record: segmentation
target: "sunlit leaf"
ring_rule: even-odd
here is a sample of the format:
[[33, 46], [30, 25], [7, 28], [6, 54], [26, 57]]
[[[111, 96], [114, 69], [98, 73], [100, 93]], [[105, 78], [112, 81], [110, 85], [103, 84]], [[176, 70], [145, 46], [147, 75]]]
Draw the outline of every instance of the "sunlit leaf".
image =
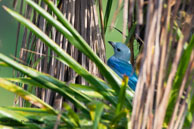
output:
[[99, 102], [96, 102], [95, 116], [94, 118], [93, 129], [98, 129], [99, 124], [103, 110], [103, 103]]
[[128, 79], [129, 81], [128, 76], [124, 75], [123, 78], [123, 79], [120, 91], [119, 96], [118, 102], [117, 105], [115, 114], [117, 114], [115, 115], [120, 114], [118, 113], [122, 110], [124, 103], [126, 91], [126, 89], [128, 85]]
[[67, 39], [81, 51], [89, 57], [97, 66], [101, 72], [107, 80], [111, 85], [114, 90], [115, 88], [115, 91], [116, 93], [119, 88], [120, 80], [106, 64], [96, 55], [86, 42], [74, 28], [67, 20], [58, 8], [54, 5], [52, 1], [46, 0], [44, 0], [52, 10], [58, 18], [60, 21], [60, 22], [55, 19], [48, 13], [39, 6], [34, 2], [30, 0], [24, 0], [29, 4], [44, 17], [54, 26], [55, 26], [57, 30], [64, 34]]
[[[19, 21], [22, 23], [33, 32], [54, 51], [72, 68], [80, 75], [84, 78], [96, 88], [99, 92], [102, 91], [107, 91], [108, 87], [109, 88], [107, 84], [103, 81], [96, 77], [92, 75], [84, 68], [78, 63], [70, 56], [60, 47], [44, 33], [32, 23], [28, 20], [23, 17], [19, 14], [5, 7], [4, 7], [9, 13]], [[113, 104], [116, 104], [115, 100], [113, 98], [114, 95], [108, 92], [102, 92], [103, 96], [107, 99]], [[107, 70], [110, 70], [110, 67], [109, 69], [107, 65]], [[112, 79], [110, 80], [115, 80], [116, 79]], [[106, 71], [103, 72], [106, 73]], [[110, 82], [112, 83], [114, 81]], [[95, 86], [98, 85], [98, 87]], [[49, 15], [51, 14], [46, 14]], [[114, 85], [116, 84], [115, 82]], [[128, 104], [130, 105], [129, 102]], [[104, 69], [104, 66], [103, 67]]]

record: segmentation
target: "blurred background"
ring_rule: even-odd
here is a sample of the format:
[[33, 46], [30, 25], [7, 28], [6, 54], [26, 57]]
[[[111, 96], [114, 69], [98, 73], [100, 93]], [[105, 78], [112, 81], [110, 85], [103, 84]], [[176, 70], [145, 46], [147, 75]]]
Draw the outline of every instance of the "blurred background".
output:
[[[1, 1], [0, 2], [0, 52], [5, 54], [9, 56], [13, 56], [15, 51], [16, 34], [17, 30], [17, 24], [16, 20], [14, 20], [11, 16], [6, 13], [2, 7], [2, 5], [4, 5], [10, 8], [12, 8], [12, 1], [8, 0], [3, 0]], [[14, 94], [5, 90], [1, 88], [0, 89], [0, 106], [6, 106], [11, 105], [13, 104]], [[1, 67], [0, 65], [0, 77], [11, 77], [12, 75], [12, 69], [6, 68], [8, 67]]]

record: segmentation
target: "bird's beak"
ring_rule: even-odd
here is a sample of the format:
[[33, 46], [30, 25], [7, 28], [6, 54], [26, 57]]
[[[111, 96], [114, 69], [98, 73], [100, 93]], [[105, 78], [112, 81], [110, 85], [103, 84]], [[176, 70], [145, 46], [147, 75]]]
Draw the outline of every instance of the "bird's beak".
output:
[[114, 48], [115, 48], [115, 43], [111, 41], [108, 41], [109, 44]]

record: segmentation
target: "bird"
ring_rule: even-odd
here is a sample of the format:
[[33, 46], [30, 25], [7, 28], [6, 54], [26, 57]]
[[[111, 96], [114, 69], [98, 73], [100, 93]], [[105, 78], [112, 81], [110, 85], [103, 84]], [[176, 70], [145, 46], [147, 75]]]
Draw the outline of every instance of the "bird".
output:
[[138, 81], [138, 77], [134, 70], [134, 69], [130, 61], [130, 59], [131, 53], [129, 48], [124, 44], [120, 42], [116, 42], [108, 41], [109, 44], [113, 47], [114, 51], [114, 55], [109, 58], [107, 62], [108, 66], [120, 77], [123, 78], [124, 75], [127, 75], [129, 78], [128, 84], [130, 88], [134, 91], [135, 91], [137, 82]]

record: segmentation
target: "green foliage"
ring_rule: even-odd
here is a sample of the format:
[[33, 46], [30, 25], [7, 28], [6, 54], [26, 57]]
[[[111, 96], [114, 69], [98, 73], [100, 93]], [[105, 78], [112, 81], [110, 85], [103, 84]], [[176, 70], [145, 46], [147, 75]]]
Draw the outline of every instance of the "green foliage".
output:
[[[171, 92], [171, 96], [169, 102], [167, 111], [166, 120], [167, 124], [169, 122], [175, 106], [176, 101], [178, 97], [180, 88], [181, 88], [182, 81], [185, 75], [186, 71], [187, 68], [189, 63], [192, 51], [194, 47], [194, 35], [192, 35], [191, 39], [188, 45], [184, 50], [181, 58], [180, 61], [179, 68], [178, 66], [177, 72], [175, 78], [175, 80], [173, 84], [173, 88]], [[192, 108], [189, 108], [188, 115], [187, 119], [192, 113], [193, 115], [194, 111]], [[190, 101], [187, 103], [191, 106], [189, 107], [193, 107], [194, 105], [193, 106], [193, 101], [191, 100], [194, 100], [190, 98]], [[189, 120], [190, 122], [188, 123], [191, 123], [191, 120]], [[176, 32], [179, 33], [181, 32]], [[191, 124], [186, 124], [189, 125]], [[180, 35], [179, 36], [180, 38]]]
[[[58, 20], [54, 18], [37, 4], [30, 0], [24, 0], [41, 15], [53, 26], [60, 32], [77, 48], [93, 61], [97, 66], [107, 81], [106, 82], [91, 74], [69, 55], [61, 48], [48, 36], [44, 33], [36, 26], [31, 22], [16, 12], [5, 7], [5, 10], [42, 40], [47, 46], [57, 54], [57, 59], [74, 70], [88, 82], [90, 86], [86, 86], [77, 84], [70, 84], [61, 81], [47, 74], [42, 73], [31, 68], [18, 63], [6, 56], [0, 53], [0, 65], [7, 67], [11, 67], [25, 75], [20, 78], [0, 78], [0, 86], [14, 93], [34, 105], [37, 108], [20, 108], [6, 107], [0, 108], [0, 121], [2, 125], [12, 128], [36, 128], [34, 129], [44, 128], [44, 129], [57, 127], [58, 128], [67, 128], [100, 129], [105, 129], [108, 127], [122, 128], [127, 126], [127, 115], [132, 108], [132, 100], [134, 93], [127, 85], [128, 79], [126, 78], [122, 81], [91, 49], [86, 42], [70, 24], [50, 0], [44, 0], [53, 12], [57, 16]], [[61, 111], [57, 111], [34, 95], [18, 86], [15, 83], [28, 86], [49, 89], [58, 93], [63, 96], [75, 106], [78, 111], [76, 113], [68, 103], [63, 104], [64, 109]]]
[[[18, 78], [0, 78], [0, 87], [14, 93], [27, 101], [26, 106], [32, 105], [34, 108], [18, 107], [0, 107], [0, 128], [21, 129], [51, 129], [55, 128], [62, 129], [66, 128], [71, 129], [118, 129], [129, 128], [131, 124], [130, 118], [132, 111], [132, 101], [134, 93], [128, 86], [128, 79], [125, 75], [122, 81], [92, 50], [87, 43], [67, 20], [57, 7], [49, 0], [43, 0], [48, 6], [50, 10], [57, 17], [55, 18], [37, 4], [31, 0], [23, 0], [28, 4], [58, 31], [65, 36], [66, 39], [80, 51], [85, 54], [88, 58], [94, 62], [104, 77], [106, 81], [103, 80], [91, 74], [59, 46], [47, 35], [43, 32], [35, 25], [30, 21], [25, 18], [18, 13], [8, 8], [4, 7], [6, 11], [38, 37], [46, 45], [53, 51], [56, 53], [57, 57], [54, 58], [71, 68], [79, 75], [85, 79], [89, 84], [88, 85], [70, 84], [59, 80], [47, 74], [43, 73], [21, 64], [0, 53], [0, 66], [6, 67], [10, 67], [18, 71], [25, 76]], [[178, 91], [180, 91], [182, 81], [185, 75], [190, 59], [191, 54], [194, 46], [194, 36], [193, 34], [191, 40], [184, 50], [176, 74], [171, 93], [170, 100], [167, 111], [166, 120], [164, 124], [168, 124], [172, 115], [175, 103], [178, 96]], [[55, 109], [34, 95], [32, 91], [33, 87], [49, 89], [63, 96], [67, 101], [67, 103], [63, 102], [63, 109], [59, 111]], [[188, 126], [192, 122], [194, 111], [194, 95], [189, 93], [188, 106], [188, 110], [185, 124], [189, 123]], [[114, 0], [108, 0], [104, 20], [104, 32], [106, 32], [112, 6]], [[138, 44], [137, 40], [135, 40], [136, 21], [134, 21], [129, 32], [125, 43], [131, 42], [134, 44]], [[183, 35], [179, 27], [177, 25], [174, 30], [175, 31], [177, 40], [179, 40]], [[28, 85], [29, 89], [25, 90], [17, 85]], [[75, 110], [68, 102], [68, 100], [77, 109]], [[135, 57], [138, 55], [139, 51], [137, 53], [134, 46]], [[38, 64], [39, 60], [33, 65], [35, 66]]]
[[111, 8], [112, 8], [113, 0], [107, 0], [106, 13], [105, 11], [104, 22], [104, 32], [106, 33], [108, 22], [110, 16]]

